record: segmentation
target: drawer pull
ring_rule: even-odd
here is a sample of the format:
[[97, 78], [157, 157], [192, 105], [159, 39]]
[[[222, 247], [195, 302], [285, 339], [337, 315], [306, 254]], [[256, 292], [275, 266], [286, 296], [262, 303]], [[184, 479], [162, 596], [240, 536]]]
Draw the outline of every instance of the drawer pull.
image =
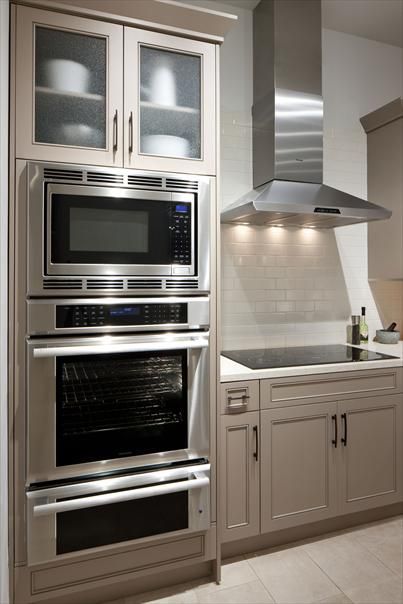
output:
[[[233, 397], [235, 396], [228, 396], [227, 399], [227, 408], [231, 410], [242, 409], [246, 408], [248, 405], [248, 401], [251, 397], [249, 395], [243, 394], [245, 395]], [[243, 402], [233, 404], [232, 401], [241, 401]]]

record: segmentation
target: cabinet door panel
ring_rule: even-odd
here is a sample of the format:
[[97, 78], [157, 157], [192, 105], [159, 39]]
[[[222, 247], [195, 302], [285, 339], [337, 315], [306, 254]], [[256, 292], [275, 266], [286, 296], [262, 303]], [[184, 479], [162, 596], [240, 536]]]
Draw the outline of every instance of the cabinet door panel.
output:
[[339, 409], [343, 422], [342, 438], [346, 437], [345, 431], [347, 428], [347, 442], [342, 445], [340, 460], [340, 482], [341, 506], [344, 513], [352, 512], [393, 503], [401, 499], [402, 487], [402, 444], [401, 421], [402, 403], [400, 395], [395, 396], [377, 397], [339, 403]]
[[50, 160], [106, 165], [123, 165], [123, 143], [121, 139], [123, 119], [123, 70], [122, 66], [123, 44], [123, 26], [24, 7], [17, 7], [17, 73], [16, 90], [17, 106], [16, 151], [19, 158]]
[[335, 484], [336, 450], [333, 444], [335, 425], [336, 404], [317, 404], [313, 405], [261, 411], [261, 449], [262, 453], [261, 464], [261, 516], [262, 532], [285, 528], [326, 518], [336, 514]]
[[221, 473], [220, 488], [222, 527], [222, 533], [223, 541], [235, 540], [259, 534], [259, 463], [254, 455], [258, 442], [259, 412], [249, 412], [235, 416], [221, 416]]
[[125, 148], [125, 166], [130, 167], [187, 173], [215, 175], [215, 45], [172, 36], [125, 27], [125, 127], [127, 132]]

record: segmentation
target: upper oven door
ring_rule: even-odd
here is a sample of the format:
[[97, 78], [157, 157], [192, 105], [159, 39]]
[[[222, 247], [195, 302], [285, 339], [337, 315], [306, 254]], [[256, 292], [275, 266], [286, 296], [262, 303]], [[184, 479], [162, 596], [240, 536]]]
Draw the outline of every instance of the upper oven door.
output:
[[209, 402], [208, 332], [186, 332], [175, 334], [90, 337], [86, 338], [37, 340], [28, 342], [28, 484], [125, 468], [180, 461], [209, 455]]
[[143, 191], [117, 187], [56, 184], [47, 184], [45, 196], [46, 208], [46, 235], [45, 242], [46, 273], [51, 276], [62, 275], [172, 275], [174, 266], [185, 266], [189, 275], [194, 275], [194, 228], [195, 218], [193, 194], [180, 195], [181, 201], [176, 200], [177, 195], [160, 191]]

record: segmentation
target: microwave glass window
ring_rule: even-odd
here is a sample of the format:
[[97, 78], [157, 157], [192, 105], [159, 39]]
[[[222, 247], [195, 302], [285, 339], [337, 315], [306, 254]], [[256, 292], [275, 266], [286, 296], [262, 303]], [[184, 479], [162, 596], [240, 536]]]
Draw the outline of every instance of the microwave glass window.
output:
[[153, 265], [190, 264], [191, 217], [191, 203], [178, 204], [161, 200], [81, 195], [55, 194], [49, 195], [51, 228], [50, 247], [50, 265], [66, 264], [89, 265], [93, 264], [112, 265]]
[[146, 253], [149, 249], [149, 213], [145, 211], [117, 210], [113, 209], [99, 209], [80, 207], [70, 207], [70, 240], [69, 247], [71, 251], [76, 252], [84, 251], [91, 252], [137, 253]]
[[188, 448], [187, 351], [158, 352], [132, 353], [61, 357], [56, 359], [56, 466], [62, 466]]

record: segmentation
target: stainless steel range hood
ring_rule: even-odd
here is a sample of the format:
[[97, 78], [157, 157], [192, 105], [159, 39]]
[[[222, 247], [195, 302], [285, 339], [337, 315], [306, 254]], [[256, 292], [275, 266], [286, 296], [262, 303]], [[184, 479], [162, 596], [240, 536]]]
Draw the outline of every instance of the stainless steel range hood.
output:
[[391, 212], [381, 207], [323, 184], [323, 110], [321, 68], [321, 2], [317, 0], [262, 0], [253, 11], [254, 50], [253, 99], [253, 190], [248, 193], [226, 208], [221, 215], [221, 222], [229, 222], [326, 228], [390, 218]]

